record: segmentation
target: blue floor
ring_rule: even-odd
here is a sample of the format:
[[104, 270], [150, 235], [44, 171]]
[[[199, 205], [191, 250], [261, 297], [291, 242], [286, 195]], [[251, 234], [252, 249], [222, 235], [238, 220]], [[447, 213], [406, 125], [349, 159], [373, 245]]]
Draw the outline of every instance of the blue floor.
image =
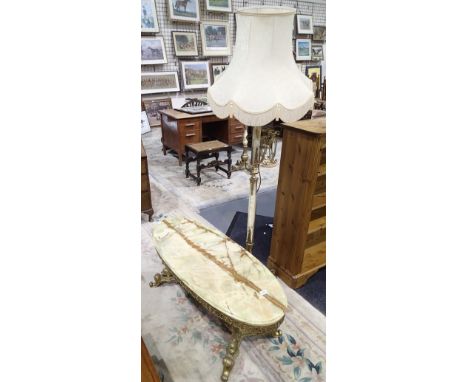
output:
[[[221, 231], [225, 233], [229, 227], [237, 211], [248, 213], [248, 198], [242, 198], [203, 209], [199, 213], [212, 224]], [[262, 192], [257, 194], [257, 199], [256, 214], [273, 217], [274, 215], [276, 196], [276, 188], [275, 190]]]
[[[243, 198], [207, 208], [200, 211], [201, 215], [212, 224], [230, 237], [239, 244], [245, 246], [248, 198]], [[255, 223], [253, 255], [266, 265], [269, 254], [272, 235], [272, 226], [275, 206], [276, 194], [276, 190], [261, 193], [257, 195], [257, 213]], [[324, 314], [326, 313], [326, 270], [323, 268], [311, 277], [303, 287], [296, 289], [298, 293]]]

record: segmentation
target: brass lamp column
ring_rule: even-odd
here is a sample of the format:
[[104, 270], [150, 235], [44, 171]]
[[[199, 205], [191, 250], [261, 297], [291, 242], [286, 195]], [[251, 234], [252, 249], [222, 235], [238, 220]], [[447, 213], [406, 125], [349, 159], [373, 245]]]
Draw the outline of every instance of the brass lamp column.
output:
[[232, 165], [231, 170], [232, 172], [240, 170], [249, 170], [248, 161], [248, 126], [244, 125], [243, 138], [243, 152], [241, 156], [241, 159], [237, 161], [235, 165]]
[[253, 247], [253, 239], [255, 222], [256, 208], [256, 199], [258, 178], [260, 159], [260, 147], [261, 127], [257, 126], [252, 128], [252, 153], [251, 157], [250, 178], [249, 198], [248, 209], [247, 227], [246, 246], [247, 251], [251, 252]]
[[207, 99], [215, 115], [221, 118], [234, 117], [246, 126], [253, 126], [251, 162], [249, 166], [247, 159], [246, 132], [244, 132], [244, 151], [237, 167], [250, 170], [249, 189], [249, 201], [247, 231], [246, 249], [252, 252], [255, 217], [257, 185], [260, 161], [260, 149], [261, 127], [276, 119], [280, 119], [284, 122], [293, 122], [299, 120], [313, 107], [314, 97], [311, 81], [298, 69], [293, 56], [292, 34], [296, 8], [272, 6], [259, 6], [239, 9], [236, 14], [236, 42], [231, 63], [207, 91]]

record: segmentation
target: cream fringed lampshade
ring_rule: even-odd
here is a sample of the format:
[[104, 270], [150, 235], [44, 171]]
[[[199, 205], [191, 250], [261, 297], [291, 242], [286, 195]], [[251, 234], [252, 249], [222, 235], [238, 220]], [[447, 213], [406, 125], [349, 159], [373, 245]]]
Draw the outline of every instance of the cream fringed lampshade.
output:
[[292, 35], [295, 9], [286, 7], [266, 7], [252, 7], [239, 9], [236, 16], [237, 26], [236, 43], [233, 57], [229, 66], [208, 90], [207, 94], [208, 102], [216, 116], [223, 118], [233, 116], [245, 125], [252, 126], [263, 126], [275, 119], [279, 118], [285, 122], [292, 122], [300, 119], [312, 108], [314, 101], [312, 83], [298, 68], [293, 58]]

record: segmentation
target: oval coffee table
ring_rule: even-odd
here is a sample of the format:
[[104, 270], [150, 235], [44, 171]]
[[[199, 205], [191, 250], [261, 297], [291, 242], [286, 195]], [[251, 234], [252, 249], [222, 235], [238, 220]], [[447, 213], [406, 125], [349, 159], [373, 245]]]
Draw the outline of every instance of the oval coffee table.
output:
[[222, 381], [227, 381], [239, 350], [240, 343], [244, 337], [258, 335], [280, 336], [279, 326], [283, 322], [287, 305], [287, 299], [281, 286], [273, 274], [259, 261], [242, 247], [220, 232], [188, 219], [170, 217], [154, 224], [153, 235], [154, 244], [165, 267], [162, 273], [155, 275], [150, 287], [156, 287], [167, 282], [178, 282], [197, 302], [222, 321], [230, 331], [232, 336], [223, 361]]

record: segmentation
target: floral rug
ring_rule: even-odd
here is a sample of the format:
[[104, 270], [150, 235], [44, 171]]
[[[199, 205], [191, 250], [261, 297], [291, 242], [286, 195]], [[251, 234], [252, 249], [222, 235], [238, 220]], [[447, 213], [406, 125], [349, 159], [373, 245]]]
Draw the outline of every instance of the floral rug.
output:
[[[142, 276], [141, 283], [142, 313], [142, 337], [160, 373], [164, 375], [164, 382], [219, 382], [222, 371], [222, 362], [230, 335], [220, 322], [201, 308], [176, 284], [166, 284], [156, 288], [149, 288], [148, 283], [152, 280], [154, 273], [162, 271], [162, 264], [153, 246], [151, 237], [152, 223], [142, 221]], [[288, 307], [285, 319], [280, 328], [284, 334], [280, 338], [264, 337], [251, 337], [242, 341], [241, 347], [229, 380], [233, 382], [258, 382], [287, 381], [308, 382], [325, 381], [325, 317], [294, 291], [282, 283], [288, 299]], [[177, 208], [177, 202], [171, 196], [165, 200], [164, 209]], [[206, 223], [202, 219], [189, 209], [183, 212]], [[161, 192], [157, 186], [155, 192]]]
[[[185, 177], [185, 164], [179, 167], [177, 157], [168, 152], [166, 156], [162, 155], [161, 128], [153, 128], [151, 132], [141, 135], [148, 159], [150, 180], [168, 190], [187, 204], [198, 210], [213, 205], [248, 196], [249, 188], [249, 174], [244, 171], [233, 172], [230, 179], [227, 179], [227, 175], [220, 171], [216, 172], [214, 168], [204, 169], [201, 173], [201, 185], [197, 186], [193, 179]], [[261, 185], [259, 192], [263, 192], [277, 187], [279, 170], [279, 164], [271, 168], [260, 167]], [[232, 163], [235, 164], [242, 154], [242, 147], [235, 146], [232, 155]], [[279, 163], [281, 151], [281, 140], [279, 137], [276, 157]], [[220, 160], [225, 159], [225, 153], [220, 153]], [[190, 165], [193, 173], [195, 164], [193, 161]]]

